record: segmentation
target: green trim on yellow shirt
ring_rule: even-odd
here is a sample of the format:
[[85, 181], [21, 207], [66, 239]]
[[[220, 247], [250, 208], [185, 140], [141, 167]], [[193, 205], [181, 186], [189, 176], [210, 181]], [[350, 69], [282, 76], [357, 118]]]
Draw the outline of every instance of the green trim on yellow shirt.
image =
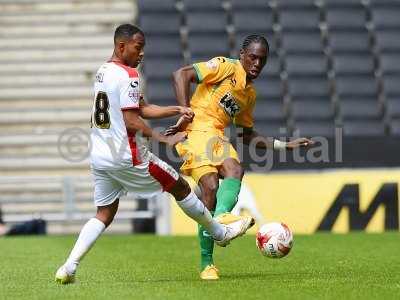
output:
[[194, 70], [195, 68], [197, 83], [201, 83], [203, 80], [203, 78], [199, 68], [197, 65], [198, 64], [193, 64]]

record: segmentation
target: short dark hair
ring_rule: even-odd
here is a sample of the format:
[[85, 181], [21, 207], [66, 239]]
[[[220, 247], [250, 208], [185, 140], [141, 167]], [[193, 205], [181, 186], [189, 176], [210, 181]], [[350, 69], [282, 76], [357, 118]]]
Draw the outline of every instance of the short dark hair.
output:
[[128, 40], [132, 38], [132, 36], [138, 33], [142, 34], [144, 37], [144, 34], [142, 30], [138, 27], [134, 25], [130, 24], [122, 24], [116, 28], [114, 35], [114, 44], [116, 44], [118, 40], [124, 39], [122, 40]]
[[242, 44], [242, 49], [245, 50], [253, 43], [261, 43], [267, 50], [269, 54], [269, 45], [267, 40], [264, 36], [256, 34], [251, 34], [253, 35], [247, 35]]

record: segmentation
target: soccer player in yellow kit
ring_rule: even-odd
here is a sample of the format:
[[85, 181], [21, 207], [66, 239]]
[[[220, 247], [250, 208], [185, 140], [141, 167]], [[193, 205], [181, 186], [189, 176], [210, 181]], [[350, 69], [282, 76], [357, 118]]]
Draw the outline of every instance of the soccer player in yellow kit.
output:
[[[177, 152], [184, 160], [181, 170], [184, 174], [192, 177], [199, 184], [202, 194], [201, 199], [209, 210], [214, 211], [214, 216], [222, 223], [230, 221], [235, 217], [229, 213], [236, 204], [244, 172], [242, 168], [236, 151], [224, 135], [224, 129], [232, 122], [238, 127], [242, 128], [240, 136], [245, 144], [249, 144], [256, 137], [259, 141], [255, 147], [262, 148], [291, 149], [312, 144], [311, 140], [304, 138], [297, 139], [289, 142], [285, 142], [270, 138], [261, 137], [253, 128], [253, 111], [256, 100], [256, 92], [252, 82], [256, 79], [266, 64], [269, 51], [268, 41], [262, 36], [258, 35], [251, 35], [246, 37], [241, 48], [239, 60], [222, 57], [217, 57], [205, 62], [196, 63], [179, 69], [173, 74], [175, 91], [179, 105], [191, 107], [195, 115], [191, 123], [181, 119], [167, 130], [165, 134], [172, 134], [178, 131], [186, 130], [188, 136], [187, 140], [176, 145]], [[207, 232], [200, 225], [199, 232], [201, 255], [201, 270], [200, 277], [205, 280], [215, 280], [219, 278], [218, 269], [214, 266], [213, 257], [214, 242]], [[190, 100], [190, 83], [197, 83], [197, 87]], [[219, 177], [224, 178], [219, 185]]]

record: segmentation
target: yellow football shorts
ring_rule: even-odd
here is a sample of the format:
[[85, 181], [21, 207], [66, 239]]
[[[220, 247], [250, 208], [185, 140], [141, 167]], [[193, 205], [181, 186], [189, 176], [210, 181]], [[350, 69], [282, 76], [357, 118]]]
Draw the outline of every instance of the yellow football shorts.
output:
[[233, 158], [240, 162], [237, 152], [230, 143], [228, 138], [222, 135], [219, 135], [213, 132], [203, 131], [188, 131], [188, 137], [184, 142], [176, 144], [176, 149], [179, 155], [184, 161], [181, 167], [181, 172], [185, 175], [190, 176], [195, 180], [196, 184], [204, 174], [211, 173], [218, 173], [218, 167], [222, 165], [223, 161], [228, 158]]

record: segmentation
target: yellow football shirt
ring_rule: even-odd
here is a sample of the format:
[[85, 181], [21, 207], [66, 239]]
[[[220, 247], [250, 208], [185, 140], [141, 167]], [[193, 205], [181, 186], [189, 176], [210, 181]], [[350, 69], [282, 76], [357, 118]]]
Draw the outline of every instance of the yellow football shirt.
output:
[[241, 64], [238, 60], [222, 57], [216, 57], [206, 62], [202, 62], [193, 64], [197, 77], [198, 85], [191, 99], [190, 105], [196, 115], [193, 121], [189, 126], [187, 130], [211, 130], [216, 129], [217, 133], [223, 134], [224, 129], [232, 122], [236, 125], [244, 127], [253, 127], [253, 110], [255, 105], [256, 93], [252, 83], [246, 84], [246, 73]]

